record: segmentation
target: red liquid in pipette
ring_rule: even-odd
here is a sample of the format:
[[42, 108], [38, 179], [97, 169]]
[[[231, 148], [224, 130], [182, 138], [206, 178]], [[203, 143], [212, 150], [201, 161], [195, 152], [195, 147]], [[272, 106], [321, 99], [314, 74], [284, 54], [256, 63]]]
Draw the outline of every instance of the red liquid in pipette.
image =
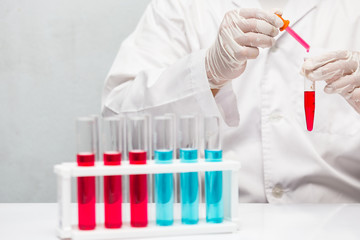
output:
[[[122, 225], [122, 180], [121, 176], [104, 176], [104, 193], [105, 215], [105, 228], [120, 228]], [[121, 152], [105, 152], [104, 155], [104, 165], [121, 165]]]
[[314, 118], [315, 108], [315, 91], [305, 91], [304, 94], [304, 101], [305, 113], [307, 128], [308, 131], [312, 131], [313, 129]]
[[[80, 230], [90, 230], [95, 229], [96, 224], [95, 221], [95, 177], [77, 177], [77, 187], [78, 207], [78, 226]], [[95, 154], [89, 153], [84, 154], [77, 154], [77, 162], [78, 166], [94, 166], [95, 160]]]
[[[147, 174], [142, 174], [140, 175], [130, 175], [130, 197], [131, 219], [131, 227], [146, 227], [148, 223], [147, 206], [148, 202], [147, 181]], [[130, 164], [146, 164], [146, 160], [147, 156], [145, 151], [130, 151], [129, 154], [129, 160]]]
[[291, 29], [293, 28], [287, 27], [285, 30], [292, 36], [305, 48], [308, 53], [310, 49], [309, 43], [308, 45], [296, 32]]

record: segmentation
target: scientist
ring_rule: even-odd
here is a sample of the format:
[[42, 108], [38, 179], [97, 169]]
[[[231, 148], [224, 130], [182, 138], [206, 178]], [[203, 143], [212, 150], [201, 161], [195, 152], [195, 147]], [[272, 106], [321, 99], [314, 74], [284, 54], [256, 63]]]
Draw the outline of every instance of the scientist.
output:
[[[241, 161], [242, 165], [239, 181], [240, 202], [265, 202], [278, 203], [301, 202], [360, 202], [360, 53], [360, 2], [355, 0], [306, 0], [302, 1], [232, 0], [154, 0], [149, 5], [135, 30], [123, 43], [106, 80], [103, 95], [103, 112], [104, 116], [125, 113], [147, 113], [158, 115], [170, 112], [180, 115], [197, 113], [205, 115], [220, 115], [224, 121], [223, 138], [224, 157]], [[317, 83], [315, 124], [312, 133], [306, 130], [304, 111], [304, 77], [299, 72]], [[310, 54], [317, 54], [316, 58], [307, 55], [305, 49], [285, 31], [279, 32], [284, 23], [273, 12], [262, 10], [280, 6], [283, 11], [283, 16], [291, 21], [290, 26], [311, 45]]]

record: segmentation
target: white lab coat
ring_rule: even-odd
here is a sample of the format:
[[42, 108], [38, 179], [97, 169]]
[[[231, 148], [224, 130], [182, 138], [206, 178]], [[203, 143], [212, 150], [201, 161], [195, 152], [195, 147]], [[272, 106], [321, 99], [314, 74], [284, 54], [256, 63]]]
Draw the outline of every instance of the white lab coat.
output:
[[[217, 35], [218, 28], [226, 12], [236, 8], [260, 7], [258, 0], [154, 0], [148, 7], [136, 29], [123, 43], [105, 83], [103, 95], [103, 115], [143, 112], [158, 115], [169, 112], [179, 115], [196, 113], [221, 115], [224, 121], [223, 138], [224, 157], [240, 160], [242, 164], [239, 181], [240, 187], [239, 192], [240, 202], [270, 202], [277, 203], [300, 202], [360, 202], [360, 117], [340, 95], [328, 95], [323, 92], [324, 83], [317, 83], [315, 124], [312, 133], [306, 130], [303, 106], [303, 78], [299, 73], [305, 54], [303, 47], [284, 31], [277, 38], [276, 45], [270, 49], [262, 49], [257, 60], [249, 60], [245, 71], [239, 78], [222, 88], [214, 100], [208, 84], [204, 64], [205, 52], [213, 43]], [[290, 26], [312, 46], [311, 51], [321, 48], [326, 51], [335, 50], [360, 50], [360, 2], [355, 0], [308, 0], [300, 1], [290, 0], [284, 10], [284, 17], [291, 20]]]

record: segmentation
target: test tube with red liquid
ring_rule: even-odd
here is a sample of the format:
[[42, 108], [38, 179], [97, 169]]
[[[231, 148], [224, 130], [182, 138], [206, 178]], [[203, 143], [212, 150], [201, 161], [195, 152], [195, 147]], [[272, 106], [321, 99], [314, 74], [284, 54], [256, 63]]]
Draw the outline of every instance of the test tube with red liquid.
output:
[[[131, 227], [146, 227], [148, 223], [148, 201], [147, 178], [147, 174], [139, 174], [137, 175], [130, 175], [130, 207]], [[149, 149], [147, 123], [147, 117], [134, 117], [129, 119], [128, 130], [128, 138], [129, 160], [130, 164], [146, 164], [147, 158], [147, 153]]]
[[[78, 226], [80, 230], [91, 230], [95, 229], [96, 225], [95, 216], [95, 205], [96, 199], [95, 195], [96, 193], [95, 180], [95, 176], [89, 176], [85, 177], [77, 177], [77, 188], [78, 210]], [[93, 118], [89, 117], [90, 118], [81, 118], [77, 119], [76, 125], [77, 139], [77, 162], [78, 166], [85, 167], [89, 167], [94, 166], [95, 162], [95, 123]]]
[[314, 118], [315, 112], [315, 82], [305, 78], [304, 81], [304, 104], [305, 116], [307, 128], [308, 131], [312, 131], [313, 129]]
[[[116, 166], [121, 164], [121, 160], [123, 147], [123, 130], [124, 122], [123, 118], [116, 117], [111, 117], [103, 119], [103, 152], [104, 165], [109, 166]], [[105, 228], [120, 228], [122, 225], [122, 177], [118, 175], [113, 176], [104, 176], [104, 194], [105, 216]]]

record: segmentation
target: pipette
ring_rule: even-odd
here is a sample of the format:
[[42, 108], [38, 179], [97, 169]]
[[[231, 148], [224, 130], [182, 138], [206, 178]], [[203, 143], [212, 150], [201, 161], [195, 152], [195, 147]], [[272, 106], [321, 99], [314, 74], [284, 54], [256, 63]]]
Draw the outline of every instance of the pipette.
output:
[[[304, 105], [306, 122], [308, 131], [312, 131], [313, 129], [314, 118], [315, 112], [315, 82], [312, 81], [306, 78], [304, 78]], [[280, 29], [280, 31], [286, 30], [289, 34], [305, 48], [308, 53], [310, 49], [310, 45], [303, 40], [293, 29], [289, 27], [290, 21], [288, 20], [284, 20], [281, 15], [275, 14], [282, 20], [284, 24]]]
[[289, 34], [305, 48], [308, 53], [310, 49], [310, 48], [309, 44], [304, 41], [293, 29], [289, 27], [290, 21], [288, 20], [284, 20], [281, 15], [275, 14], [282, 20], [284, 24], [280, 29], [280, 31], [286, 30]]

